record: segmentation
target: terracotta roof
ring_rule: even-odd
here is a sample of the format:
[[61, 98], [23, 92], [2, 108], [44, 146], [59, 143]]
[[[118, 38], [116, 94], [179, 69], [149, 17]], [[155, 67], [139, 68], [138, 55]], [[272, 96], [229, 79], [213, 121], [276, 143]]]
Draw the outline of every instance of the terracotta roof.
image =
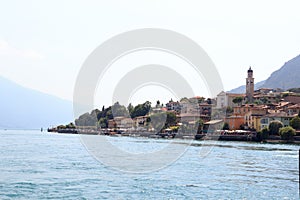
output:
[[184, 113], [183, 113], [178, 116], [182, 117], [200, 117], [200, 114]]
[[230, 119], [239, 118], [244, 118], [244, 116], [236, 115], [231, 115], [233, 116], [226, 117], [226, 119]]
[[292, 119], [292, 116], [288, 116], [288, 114], [284, 112], [278, 112], [274, 113], [271, 113], [264, 116], [269, 117], [291, 117]]
[[295, 109], [296, 107], [296, 109], [299, 108], [300, 108], [300, 104], [294, 104], [296, 105], [292, 105], [287, 108], [290, 109]]
[[223, 120], [212, 120], [205, 123], [207, 125], [215, 124], [223, 122]]
[[278, 104], [278, 108], [279, 107], [285, 106], [292, 103], [289, 102], [281, 102]]
[[237, 96], [238, 98], [238, 96], [245, 97], [247, 95], [243, 94], [239, 94], [231, 93], [226, 93], [226, 95], [231, 96], [235, 96], [233, 97]]

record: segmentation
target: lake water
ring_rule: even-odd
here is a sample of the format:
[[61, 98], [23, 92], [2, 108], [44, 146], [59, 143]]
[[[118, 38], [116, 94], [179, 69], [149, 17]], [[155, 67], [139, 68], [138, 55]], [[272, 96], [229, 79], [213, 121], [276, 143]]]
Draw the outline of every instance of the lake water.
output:
[[[137, 174], [122, 172], [108, 166], [103, 165], [87, 152], [86, 148], [81, 143], [80, 135], [71, 135], [43, 133], [36, 131], [0, 131], [0, 199], [298, 199], [298, 151], [300, 146], [292, 145], [283, 145], [231, 142], [194, 141], [177, 161], [160, 170], [149, 173], [141, 173]], [[160, 148], [170, 140], [120, 137], [115, 139], [122, 148], [136, 149], [142, 146], [148, 149]], [[209, 153], [204, 157], [198, 156], [204, 146], [211, 147]], [[180, 146], [190, 141], [184, 140], [176, 140]], [[90, 136], [94, 137], [106, 137], [104, 136]]]

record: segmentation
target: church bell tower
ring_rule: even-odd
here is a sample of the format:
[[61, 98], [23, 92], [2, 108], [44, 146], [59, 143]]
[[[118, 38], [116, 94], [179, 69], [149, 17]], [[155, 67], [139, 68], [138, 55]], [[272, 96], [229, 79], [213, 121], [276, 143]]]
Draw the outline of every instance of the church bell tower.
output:
[[248, 102], [249, 103], [253, 103], [254, 89], [254, 85], [253, 70], [252, 71], [251, 66], [248, 71], [247, 70], [248, 75], [246, 79], [246, 99]]

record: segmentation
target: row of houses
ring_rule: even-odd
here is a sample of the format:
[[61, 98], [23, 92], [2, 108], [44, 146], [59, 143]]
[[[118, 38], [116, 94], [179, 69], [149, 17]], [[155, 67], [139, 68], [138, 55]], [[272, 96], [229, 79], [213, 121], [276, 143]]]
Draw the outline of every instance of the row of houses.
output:
[[140, 127], [144, 127], [146, 125], [146, 121], [148, 117], [149, 116], [142, 116], [133, 118], [133, 119], [128, 117], [124, 117], [120, 116], [121, 117], [114, 117], [114, 119], [108, 120], [108, 128], [111, 129], [130, 129], [134, 127], [136, 128]]
[[[262, 98], [267, 99], [268, 95], [270, 100], [260, 105], [258, 104], [244, 104], [238, 105], [233, 103], [233, 98], [242, 96], [239, 94], [230, 94], [222, 92], [218, 95], [215, 101], [213, 100], [208, 102], [202, 97], [194, 97], [189, 99], [185, 99], [179, 102], [171, 100], [167, 103], [165, 107], [160, 106], [153, 108], [150, 114], [145, 116], [140, 116], [132, 119], [127, 117], [116, 117], [113, 119], [108, 121], [108, 128], [113, 128], [126, 129], [135, 128], [147, 129], [147, 120], [151, 114], [163, 112], [173, 112], [176, 116], [178, 123], [190, 124], [194, 124], [197, 120], [202, 119], [204, 123], [209, 124], [212, 117], [213, 111], [223, 110], [228, 107], [232, 107], [232, 113], [228, 113], [219, 117], [213, 117], [213, 119], [218, 119], [228, 123], [230, 130], [249, 129], [259, 131], [268, 126], [272, 121], [277, 120], [282, 122], [284, 126], [288, 126], [292, 118], [300, 113], [300, 97], [295, 95], [285, 96], [277, 103], [279, 92], [273, 90], [261, 89], [255, 93]], [[272, 96], [276, 96], [277, 100], [272, 100]]]
[[[246, 129], [259, 131], [264, 128], [269, 126], [272, 121], [277, 120], [282, 122], [284, 126], [288, 126], [292, 118], [300, 112], [300, 95], [291, 92], [278, 89], [262, 88], [254, 91], [254, 82], [253, 71], [250, 67], [247, 71], [246, 86], [246, 90], [244, 94], [229, 93], [223, 91], [219, 93], [215, 99], [206, 98], [197, 96], [190, 98], [184, 98], [179, 101], [170, 100], [165, 107], [158, 105], [152, 109], [151, 114], [168, 111], [169, 112], [173, 112], [176, 116], [178, 124], [194, 124], [197, 120], [201, 119], [205, 122], [205, 126], [214, 126], [220, 130], [223, 123], [227, 122], [231, 130]], [[136, 128], [145, 127], [149, 115], [145, 116], [137, 117], [133, 119], [124, 117], [117, 117], [108, 123], [109, 128], [113, 128], [117, 127], [126, 129], [134, 127]]]
[[[108, 120], [108, 128], [111, 129], [133, 129], [131, 128], [143, 130], [144, 129], [148, 129], [147, 124], [147, 120], [151, 115], [152, 114], [149, 115], [136, 117], [132, 119], [133, 118], [123, 117], [114, 117], [114, 119]], [[194, 124], [198, 121], [197, 120], [201, 119], [205, 122], [206, 122], [210, 121], [211, 117], [208, 115], [200, 115], [196, 113], [183, 113], [181, 114], [176, 114], [177, 124], [190, 124], [190, 125]], [[165, 113], [165, 110], [160, 111]]]
[[180, 102], [171, 100], [167, 103], [165, 107], [159, 106], [152, 108], [150, 113], [145, 116], [141, 116], [133, 118], [125, 117], [116, 117], [108, 121], [108, 128], [113, 129], [142, 129], [144, 128], [148, 130], [147, 119], [153, 114], [164, 112], [172, 112], [176, 115], [177, 123], [180, 124], [195, 124], [197, 120], [201, 119], [205, 122], [210, 121], [213, 106], [209, 100], [209, 102], [205, 101], [204, 102], [205, 98], [201, 97], [192, 97], [194, 98], [185, 99]]
[[290, 122], [300, 111], [300, 104], [294, 104], [290, 102], [281, 102], [276, 105], [275, 104], [265, 105], [261, 105], [247, 104], [239, 106], [234, 107], [233, 112], [231, 115], [225, 118], [225, 122], [228, 122], [230, 130], [235, 130], [243, 128], [248, 129], [255, 129], [257, 132], [268, 126], [272, 121], [277, 120], [282, 122], [284, 126], [289, 126]]
[[197, 96], [187, 99], [185, 99], [179, 102], [180, 101], [175, 101], [171, 100], [167, 103], [166, 104], [166, 109], [169, 111], [173, 111], [177, 113], [175, 114], [183, 114], [187, 113], [191, 114], [210, 115], [211, 115], [213, 106], [213, 104], [211, 99], [206, 100], [204, 99], [206, 98]]
[[[274, 89], [262, 88], [255, 91], [254, 90], [253, 98], [253, 102], [256, 102], [264, 104], [272, 104], [272, 103], [276, 104], [282, 101], [291, 103], [295, 104], [299, 104], [300, 102], [300, 97], [299, 95], [292, 92], [284, 91], [280, 89]], [[232, 101], [237, 97], [241, 97], [244, 99], [243, 103], [245, 103], [246, 98], [246, 94], [232, 93], [222, 91], [217, 95], [216, 100], [216, 108], [218, 109], [238, 106], [238, 104], [237, 104]]]

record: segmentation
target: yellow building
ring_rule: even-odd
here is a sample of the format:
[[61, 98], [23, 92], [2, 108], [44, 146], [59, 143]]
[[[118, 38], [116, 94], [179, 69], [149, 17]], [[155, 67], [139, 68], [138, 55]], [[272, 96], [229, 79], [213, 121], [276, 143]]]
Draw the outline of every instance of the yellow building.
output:
[[267, 109], [262, 107], [256, 107], [254, 108], [253, 108], [248, 112], [244, 115], [245, 124], [248, 128], [253, 129], [257, 130], [255, 131], [260, 131], [261, 127], [260, 121], [262, 117], [263, 116], [267, 114]]
[[261, 122], [260, 124], [262, 116], [261, 115], [259, 116], [253, 116], [253, 127], [256, 131], [260, 131], [261, 129]]

